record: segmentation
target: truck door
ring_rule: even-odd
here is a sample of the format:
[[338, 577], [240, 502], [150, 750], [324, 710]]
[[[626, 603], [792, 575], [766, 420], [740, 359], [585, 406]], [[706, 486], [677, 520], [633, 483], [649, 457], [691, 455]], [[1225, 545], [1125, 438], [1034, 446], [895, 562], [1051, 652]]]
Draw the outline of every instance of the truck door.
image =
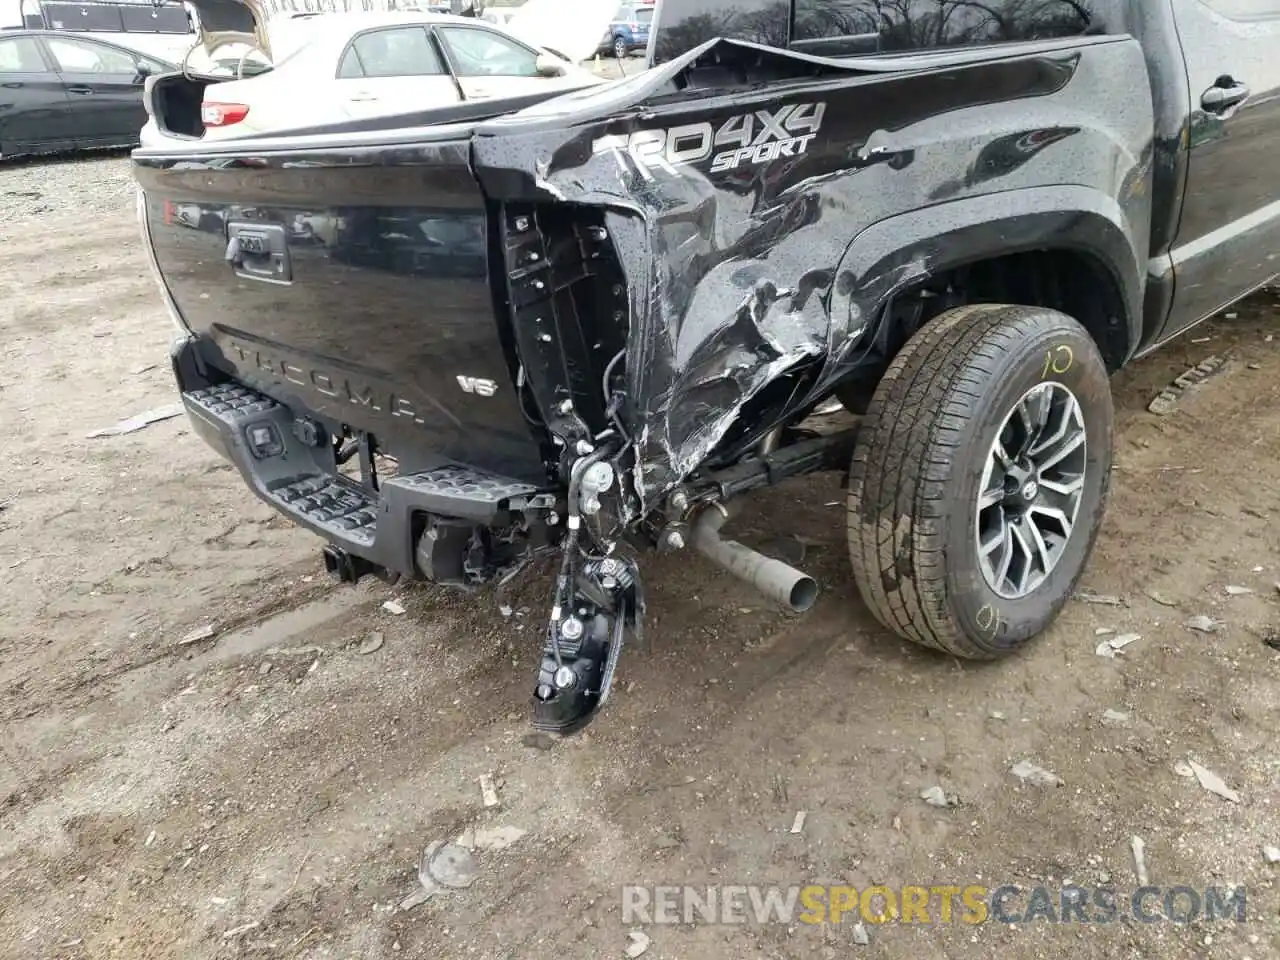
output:
[[1192, 114], [1189, 133], [1189, 170], [1180, 223], [1173, 251], [1176, 296], [1163, 334], [1167, 337], [1206, 317], [1280, 273], [1280, 0], [1175, 0], [1174, 9], [1189, 74]]

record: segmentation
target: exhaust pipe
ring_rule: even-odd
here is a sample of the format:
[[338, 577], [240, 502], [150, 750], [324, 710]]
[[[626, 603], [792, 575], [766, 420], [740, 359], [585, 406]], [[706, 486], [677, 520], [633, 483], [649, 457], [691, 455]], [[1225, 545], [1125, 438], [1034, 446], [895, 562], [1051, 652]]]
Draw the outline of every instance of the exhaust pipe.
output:
[[767, 597], [796, 612], [804, 612], [812, 607], [818, 595], [818, 586], [810, 576], [777, 559], [768, 557], [736, 541], [722, 539], [720, 529], [728, 518], [728, 511], [718, 504], [702, 512], [693, 525], [691, 537], [693, 545], [699, 552], [733, 575], [750, 584]]

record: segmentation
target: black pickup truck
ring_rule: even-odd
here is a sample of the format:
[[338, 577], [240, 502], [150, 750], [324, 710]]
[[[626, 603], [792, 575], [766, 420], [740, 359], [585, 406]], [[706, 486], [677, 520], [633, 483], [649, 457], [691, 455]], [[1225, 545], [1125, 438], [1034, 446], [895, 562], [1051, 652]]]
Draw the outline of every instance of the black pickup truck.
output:
[[[900, 636], [966, 658], [995, 658], [1020, 648], [1054, 620], [1082, 575], [1103, 515], [1112, 456], [1110, 373], [1280, 275], [1280, 0], [658, 0], [644, 73], [541, 100], [467, 102], [444, 109], [219, 142], [202, 142], [197, 108], [210, 77], [176, 75], [152, 81], [147, 104], [163, 140], [133, 154], [143, 234], [179, 333], [171, 355], [179, 389], [198, 432], [236, 465], [255, 494], [326, 540], [325, 561], [339, 579], [416, 577], [466, 588], [507, 577], [540, 554], [560, 558], [532, 702], [535, 725], [559, 732], [579, 728], [606, 700], [625, 634], [640, 630], [644, 604], [636, 558], [646, 549], [696, 549], [783, 603], [805, 610], [818, 591], [807, 575], [720, 535], [740, 494], [815, 470], [848, 473], [847, 532], [853, 579], [876, 618]], [[258, 8], [229, 0], [194, 0], [206, 25], [267, 44]], [[839, 430], [813, 413], [836, 398], [853, 414]]]

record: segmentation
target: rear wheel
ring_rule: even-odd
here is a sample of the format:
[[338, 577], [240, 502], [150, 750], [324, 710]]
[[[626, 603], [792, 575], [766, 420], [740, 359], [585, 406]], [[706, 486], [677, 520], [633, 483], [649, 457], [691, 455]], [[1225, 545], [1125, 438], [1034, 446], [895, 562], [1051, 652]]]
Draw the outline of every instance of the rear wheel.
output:
[[628, 54], [628, 49], [626, 41], [621, 37], [615, 37], [613, 44], [613, 53], [615, 58], [620, 59], [626, 58]]
[[1090, 335], [1073, 318], [1046, 308], [976, 304], [955, 309], [932, 320], [904, 346], [877, 387], [861, 427], [851, 469], [848, 508], [848, 537], [854, 576], [864, 600], [882, 624], [904, 638], [966, 658], [989, 659], [1012, 653], [1052, 623], [1075, 589], [1094, 544], [1105, 504], [1111, 461], [1112, 405], [1107, 370]]

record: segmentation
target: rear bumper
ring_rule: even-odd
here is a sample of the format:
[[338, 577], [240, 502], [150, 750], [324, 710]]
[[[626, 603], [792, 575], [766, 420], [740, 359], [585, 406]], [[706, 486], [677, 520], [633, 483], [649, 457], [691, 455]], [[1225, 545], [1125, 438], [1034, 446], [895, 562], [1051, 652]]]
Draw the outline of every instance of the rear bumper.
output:
[[458, 464], [444, 463], [425, 471], [383, 479], [376, 490], [338, 472], [330, 433], [306, 410], [291, 408], [250, 386], [233, 380], [210, 384], [200, 375], [192, 338], [174, 344], [173, 361], [182, 399], [195, 433], [236, 467], [253, 493], [277, 511], [359, 561], [354, 566], [366, 572], [379, 572], [461, 586], [484, 582], [493, 571], [485, 551], [476, 552], [484, 531], [506, 530], [525, 511], [553, 504], [554, 493]]

